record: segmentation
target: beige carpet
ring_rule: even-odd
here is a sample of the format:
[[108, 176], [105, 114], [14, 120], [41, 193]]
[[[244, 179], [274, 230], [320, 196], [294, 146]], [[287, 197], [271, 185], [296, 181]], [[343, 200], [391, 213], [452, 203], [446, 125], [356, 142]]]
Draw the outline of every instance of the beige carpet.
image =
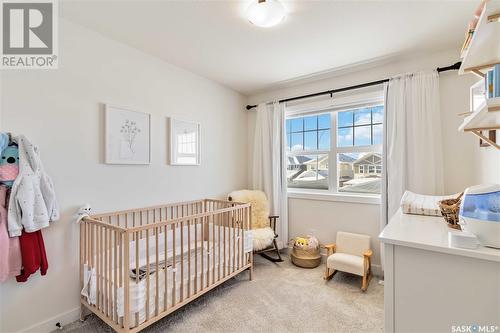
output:
[[[315, 269], [304, 269], [293, 266], [287, 256], [284, 263], [274, 264], [258, 256], [255, 261], [254, 280], [250, 282], [246, 272], [230, 280], [181, 309], [147, 328], [141, 332], [310, 332], [383, 332], [383, 286], [378, 283], [378, 278], [373, 278], [367, 292], [363, 293], [360, 289], [361, 277], [340, 273], [327, 283], [322, 279], [323, 265]], [[110, 328], [95, 316], [90, 316], [82, 323], [78, 321], [65, 327], [64, 332], [113, 332]]]

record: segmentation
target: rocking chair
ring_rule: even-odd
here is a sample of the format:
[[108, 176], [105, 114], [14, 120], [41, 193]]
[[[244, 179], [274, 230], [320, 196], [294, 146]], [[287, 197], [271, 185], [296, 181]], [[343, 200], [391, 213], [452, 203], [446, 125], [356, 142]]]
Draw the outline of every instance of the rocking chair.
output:
[[[228, 195], [228, 200], [243, 203], [250, 203], [252, 208], [252, 224], [254, 253], [260, 255], [264, 258], [273, 262], [282, 262], [283, 260], [279, 252], [277, 241], [278, 236], [276, 232], [276, 226], [279, 216], [269, 215], [269, 203], [266, 196], [262, 191], [241, 190], [232, 192]], [[275, 252], [277, 256], [270, 256], [268, 252]], [[267, 245], [262, 248], [262, 244], [266, 244]]]

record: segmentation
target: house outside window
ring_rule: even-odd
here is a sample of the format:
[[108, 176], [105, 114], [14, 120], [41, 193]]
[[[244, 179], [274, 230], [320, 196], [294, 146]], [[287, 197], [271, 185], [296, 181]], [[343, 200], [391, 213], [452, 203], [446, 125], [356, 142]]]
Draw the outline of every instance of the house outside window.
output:
[[288, 188], [335, 193], [343, 192], [373, 194], [379, 194], [381, 188], [382, 166], [382, 141], [383, 115], [384, 109], [382, 101], [368, 103], [356, 103], [363, 106], [338, 108], [315, 113], [313, 112], [295, 113], [287, 115], [286, 123], [287, 177]]

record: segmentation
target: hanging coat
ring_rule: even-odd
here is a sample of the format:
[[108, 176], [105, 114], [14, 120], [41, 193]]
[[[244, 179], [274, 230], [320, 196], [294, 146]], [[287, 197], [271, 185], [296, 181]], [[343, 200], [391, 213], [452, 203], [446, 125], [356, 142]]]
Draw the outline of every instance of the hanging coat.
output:
[[17, 282], [26, 282], [30, 276], [40, 269], [41, 275], [45, 275], [48, 268], [48, 263], [46, 255], [43, 237], [41, 230], [32, 233], [28, 233], [23, 230], [21, 235], [19, 238], [22, 257], [22, 266], [21, 274], [16, 277]]
[[20, 274], [21, 268], [21, 251], [18, 237], [9, 238], [7, 226], [7, 211], [6, 207], [7, 199], [7, 192], [8, 190], [6, 186], [0, 186], [0, 283], [11, 277], [14, 277]]
[[40, 159], [38, 148], [31, 143], [26, 137], [20, 135], [12, 140], [18, 144], [19, 152], [19, 174], [13, 183], [8, 210], [8, 228], [10, 237], [20, 236], [23, 229], [28, 233], [37, 231], [48, 226], [50, 221], [55, 221], [59, 219], [59, 211], [53, 184], [50, 178], [45, 172]]

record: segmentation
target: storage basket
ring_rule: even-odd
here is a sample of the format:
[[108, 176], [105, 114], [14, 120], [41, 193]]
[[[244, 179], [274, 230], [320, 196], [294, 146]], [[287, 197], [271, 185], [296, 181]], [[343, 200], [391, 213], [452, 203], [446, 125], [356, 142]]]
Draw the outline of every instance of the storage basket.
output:
[[310, 236], [303, 238], [297, 238], [303, 240], [308, 239], [310, 243], [315, 244], [312, 246], [301, 246], [294, 242], [294, 244], [291, 255], [290, 255], [292, 263], [297, 266], [305, 268], [314, 268], [320, 265], [321, 261], [320, 248], [316, 238]]
[[442, 215], [447, 223], [449, 227], [456, 229], [461, 230], [459, 223], [459, 213], [461, 201], [461, 197], [463, 196], [463, 192], [456, 198], [452, 199], [448, 199], [439, 201], [439, 205]]

